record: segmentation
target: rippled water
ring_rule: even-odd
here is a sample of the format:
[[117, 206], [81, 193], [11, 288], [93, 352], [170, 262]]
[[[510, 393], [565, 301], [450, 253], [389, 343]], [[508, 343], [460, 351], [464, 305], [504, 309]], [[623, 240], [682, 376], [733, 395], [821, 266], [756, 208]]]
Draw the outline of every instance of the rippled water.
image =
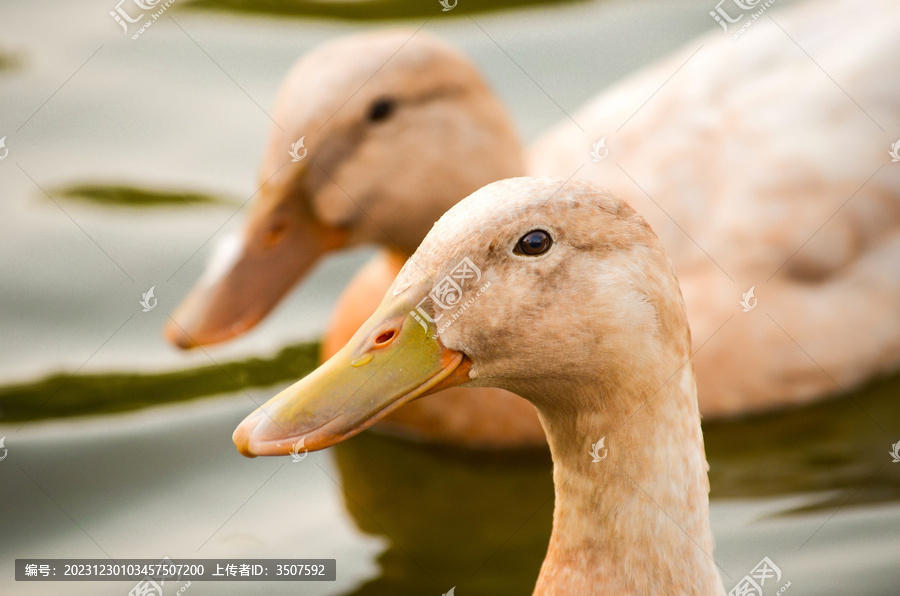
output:
[[[16, 557], [336, 557], [337, 583], [265, 586], [265, 594], [441, 594], [456, 585], [458, 594], [530, 594], [548, 539], [552, 500], [549, 457], [543, 451], [491, 456], [415, 445], [369, 433], [296, 464], [285, 458], [245, 460], [230, 441], [233, 428], [253, 407], [313, 365], [316, 339], [339, 291], [369, 252], [363, 248], [330, 258], [258, 330], [227, 346], [183, 355], [161, 340], [161, 324], [200, 272], [209, 244], [240, 224], [239, 206], [254, 191], [255, 170], [269, 124], [268, 110], [282, 75], [296, 57], [323, 39], [377, 24], [261, 17], [238, 13], [175, 10], [133, 41], [107, 16], [114, 1], [0, 3], [0, 137], [5, 136], [10, 155], [0, 163], [0, 431], [9, 450], [0, 470], [0, 594], [127, 594], [129, 583], [15, 584], [11, 564]], [[780, 565], [791, 594], [897, 594], [900, 583], [900, 464], [891, 464], [887, 451], [900, 437], [900, 378], [866, 387], [852, 396], [781, 414], [705, 425], [718, 560], [729, 588], [765, 555]], [[478, 22], [569, 110], [614, 80], [711, 27], [707, 2], [608, 2], [480, 14]], [[425, 26], [469, 51], [510, 106], [526, 139], [564, 116], [469, 20], [435, 18]], [[264, 591], [252, 584], [192, 584], [190, 594], [250, 594]], [[159, 307], [143, 314], [137, 300], [154, 285]], [[886, 438], [873, 420], [897, 435]]]

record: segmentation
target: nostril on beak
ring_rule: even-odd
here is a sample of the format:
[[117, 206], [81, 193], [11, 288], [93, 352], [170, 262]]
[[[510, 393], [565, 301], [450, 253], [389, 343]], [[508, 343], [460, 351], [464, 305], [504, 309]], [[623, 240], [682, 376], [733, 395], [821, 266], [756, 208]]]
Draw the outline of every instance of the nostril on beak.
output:
[[277, 222], [268, 230], [264, 234], [262, 241], [263, 246], [266, 248], [271, 248], [280, 243], [285, 237], [287, 229], [287, 223], [282, 221], [283, 222]]
[[390, 343], [395, 336], [395, 331], [392, 329], [381, 333], [375, 340], [375, 346], [380, 347]]

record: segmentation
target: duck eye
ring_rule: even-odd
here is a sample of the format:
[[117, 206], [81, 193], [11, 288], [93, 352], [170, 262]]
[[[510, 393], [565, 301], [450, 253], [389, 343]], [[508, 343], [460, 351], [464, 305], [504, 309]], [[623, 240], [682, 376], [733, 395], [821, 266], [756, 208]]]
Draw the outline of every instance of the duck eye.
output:
[[373, 122], [381, 121], [386, 119], [393, 113], [395, 106], [394, 100], [387, 98], [382, 98], [377, 100], [371, 105], [368, 116], [368, 119]]
[[524, 235], [518, 242], [513, 253], [529, 256], [536, 256], [547, 252], [552, 244], [552, 240], [549, 234], [542, 230], [533, 230]]

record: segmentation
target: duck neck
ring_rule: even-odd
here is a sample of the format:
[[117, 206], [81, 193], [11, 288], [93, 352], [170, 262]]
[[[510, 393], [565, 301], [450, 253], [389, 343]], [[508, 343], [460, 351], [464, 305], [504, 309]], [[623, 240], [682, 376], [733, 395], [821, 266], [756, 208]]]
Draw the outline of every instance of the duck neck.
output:
[[[667, 381], [664, 376], [638, 387], [595, 388], [593, 392], [580, 387], [567, 387], [566, 397], [555, 402], [567, 404], [566, 410], [538, 406], [554, 460], [555, 503], [553, 529], [548, 551], [534, 594], [640, 594], [661, 593], [720, 594], [725, 593], [712, 556], [713, 541], [709, 526], [707, 465], [704, 451], [692, 369], [689, 363]], [[596, 458], [588, 452], [604, 437], [604, 445], [594, 449]]]

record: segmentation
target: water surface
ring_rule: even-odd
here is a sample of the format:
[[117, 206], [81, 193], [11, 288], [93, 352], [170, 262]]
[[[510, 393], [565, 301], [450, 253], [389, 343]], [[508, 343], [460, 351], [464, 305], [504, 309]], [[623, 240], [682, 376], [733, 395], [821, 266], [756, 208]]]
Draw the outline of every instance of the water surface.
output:
[[[317, 338], [343, 285], [372, 251], [362, 248], [329, 258], [257, 330], [230, 344], [184, 355], [165, 345], [160, 333], [168, 315], [199, 274], [213, 243], [240, 225], [270, 122], [267, 115], [282, 75], [297, 57], [324, 39], [386, 24], [252, 16], [241, 10], [177, 10], [132, 41], [109, 16], [113, 1], [0, 3], [2, 44], [0, 72], [0, 134], [11, 153], [0, 164], [0, 367], [0, 431], [10, 452], [0, 464], [0, 591], [4, 594], [127, 594], [130, 584], [15, 584], [10, 575], [16, 557], [325, 557], [338, 559], [337, 583], [265, 586], [266, 594], [442, 594], [455, 585], [460, 596], [529, 594], [546, 547], [553, 501], [549, 458], [544, 451], [489, 455], [415, 445], [370, 433], [294, 464], [289, 458], [246, 460], [231, 445], [231, 431], [248, 412], [314, 365]], [[900, 582], [900, 464], [891, 464], [887, 451], [900, 437], [900, 380], [892, 377], [833, 401], [780, 414], [704, 424], [709, 461], [717, 561], [729, 588], [765, 555], [780, 565], [791, 594], [890, 594]], [[473, 15], [493, 41], [466, 17], [432, 18], [424, 28], [450, 39], [474, 57], [512, 112], [527, 140], [616, 80], [712, 27], [708, 1], [676, 3], [630, 2], [577, 3]], [[254, 594], [258, 585], [194, 583], [190, 594]], [[143, 313], [137, 301], [153, 285], [159, 307]]]

